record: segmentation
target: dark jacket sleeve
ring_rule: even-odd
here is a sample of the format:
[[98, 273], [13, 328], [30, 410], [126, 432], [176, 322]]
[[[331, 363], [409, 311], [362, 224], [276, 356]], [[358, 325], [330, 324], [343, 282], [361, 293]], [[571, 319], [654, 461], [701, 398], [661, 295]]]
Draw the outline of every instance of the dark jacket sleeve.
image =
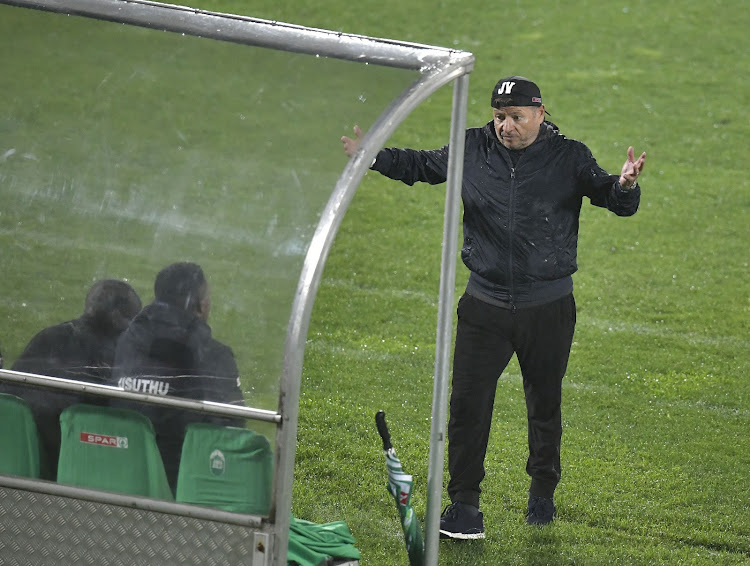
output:
[[640, 202], [641, 190], [639, 184], [629, 190], [624, 190], [619, 183], [619, 175], [612, 175], [599, 166], [589, 149], [581, 143], [579, 159], [580, 165], [578, 169], [579, 179], [584, 188], [584, 193], [590, 200], [593, 205], [605, 208], [619, 216], [630, 216], [636, 213]]
[[206, 391], [205, 399], [219, 402], [244, 405], [244, 400], [239, 381], [239, 371], [231, 348], [222, 343], [212, 339], [204, 356], [202, 372], [210, 380], [209, 391]]
[[60, 377], [68, 377], [64, 371], [65, 355], [71, 348], [70, 332], [63, 331], [63, 324], [46, 328], [41, 331], [32, 338], [24, 350], [14, 363], [11, 369], [15, 371]]
[[[233, 352], [229, 346], [212, 339], [206, 352], [206, 356], [203, 361], [207, 366], [207, 374], [211, 377], [202, 377], [210, 381], [204, 384], [207, 389], [204, 393], [204, 399], [224, 403], [242, 406], [246, 405], [240, 386], [239, 372]], [[245, 427], [245, 420], [228, 417], [209, 416], [206, 420], [213, 423], [228, 426]]]
[[436, 150], [421, 150], [390, 148], [383, 149], [378, 154], [372, 169], [392, 179], [401, 181], [410, 186], [417, 182], [425, 182], [431, 184], [439, 184], [445, 182], [447, 177], [448, 151], [448, 145]]

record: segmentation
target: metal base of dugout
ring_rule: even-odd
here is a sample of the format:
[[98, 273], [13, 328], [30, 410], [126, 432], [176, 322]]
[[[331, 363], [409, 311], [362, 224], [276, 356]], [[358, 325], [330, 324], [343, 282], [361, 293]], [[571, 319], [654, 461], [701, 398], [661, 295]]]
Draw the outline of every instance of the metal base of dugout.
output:
[[[78, 564], [102, 566], [176, 565], [217, 566], [229, 564], [255, 566], [271, 564], [269, 541], [270, 526], [242, 525], [138, 508], [130, 506], [89, 501], [79, 498], [39, 492], [37, 483], [34, 491], [0, 486], [0, 563], [9, 566], [58, 566], [62, 564]], [[333, 561], [332, 566], [359, 566], [359, 560]], [[4, 477], [0, 479], [13, 482], [15, 478]]]
[[75, 564], [104, 566], [173, 565], [219, 566], [225, 564], [250, 565], [255, 566], [269, 564], [266, 553], [268, 535], [253, 527], [147, 510], [7, 487], [0, 487], [0, 563], [9, 566], [58, 566], [62, 564]]

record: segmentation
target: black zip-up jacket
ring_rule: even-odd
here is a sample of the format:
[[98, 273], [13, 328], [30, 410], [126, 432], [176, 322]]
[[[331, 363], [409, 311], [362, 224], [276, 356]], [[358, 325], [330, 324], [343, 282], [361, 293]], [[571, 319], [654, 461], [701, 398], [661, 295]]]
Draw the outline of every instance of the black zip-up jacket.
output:
[[[192, 313], [156, 301], [145, 307], [133, 320], [117, 341], [111, 383], [128, 391], [244, 405], [243, 395], [239, 386], [238, 370], [232, 350], [213, 338], [209, 325]], [[211, 422], [217, 424], [244, 427], [244, 420], [213, 416], [177, 409], [119, 401], [112, 401], [113, 406], [135, 409], [149, 417], [153, 424], [170, 486], [175, 489], [185, 428], [188, 424], [196, 422]]]
[[[567, 138], [551, 122], [543, 122], [536, 140], [518, 155], [514, 166], [511, 154], [497, 139], [493, 123], [466, 130], [462, 192], [464, 211], [462, 260], [471, 272], [467, 292], [499, 306], [528, 306], [554, 300], [572, 291], [572, 275], [577, 269], [577, 248], [580, 211], [583, 197], [588, 197], [593, 205], [606, 208], [620, 216], [628, 216], [636, 213], [640, 200], [640, 186], [625, 191], [619, 184], [619, 175], [611, 175], [599, 166], [588, 148], [581, 142]], [[372, 168], [390, 178], [412, 185], [417, 181], [435, 184], [447, 181], [448, 146], [434, 150], [420, 150], [387, 148], [380, 151]]]

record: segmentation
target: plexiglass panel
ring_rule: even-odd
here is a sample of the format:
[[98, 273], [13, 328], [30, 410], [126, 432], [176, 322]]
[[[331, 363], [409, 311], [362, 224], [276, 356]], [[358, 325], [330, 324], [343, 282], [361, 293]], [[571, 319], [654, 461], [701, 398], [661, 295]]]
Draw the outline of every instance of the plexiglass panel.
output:
[[309, 240], [346, 160], [339, 140], [356, 122], [366, 129], [392, 100], [417, 77], [415, 72], [296, 54], [82, 18], [0, 5], [0, 93], [0, 267], [2, 275], [0, 346], [8, 369], [38, 330], [81, 315], [85, 296], [94, 281], [105, 278], [127, 279], [146, 305], [154, 299], [154, 278], [161, 268], [178, 260], [200, 263], [210, 283], [212, 306], [209, 322], [215, 338], [233, 348], [247, 405], [276, 410], [284, 344], [291, 306]]

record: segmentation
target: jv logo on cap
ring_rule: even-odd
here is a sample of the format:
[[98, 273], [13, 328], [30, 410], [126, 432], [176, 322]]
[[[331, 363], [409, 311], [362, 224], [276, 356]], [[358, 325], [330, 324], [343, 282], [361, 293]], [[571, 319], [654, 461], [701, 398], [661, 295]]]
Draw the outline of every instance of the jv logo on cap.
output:
[[510, 95], [513, 87], [516, 83], [514, 82], [503, 82], [498, 89], [497, 92], [498, 95], [506, 94]]

